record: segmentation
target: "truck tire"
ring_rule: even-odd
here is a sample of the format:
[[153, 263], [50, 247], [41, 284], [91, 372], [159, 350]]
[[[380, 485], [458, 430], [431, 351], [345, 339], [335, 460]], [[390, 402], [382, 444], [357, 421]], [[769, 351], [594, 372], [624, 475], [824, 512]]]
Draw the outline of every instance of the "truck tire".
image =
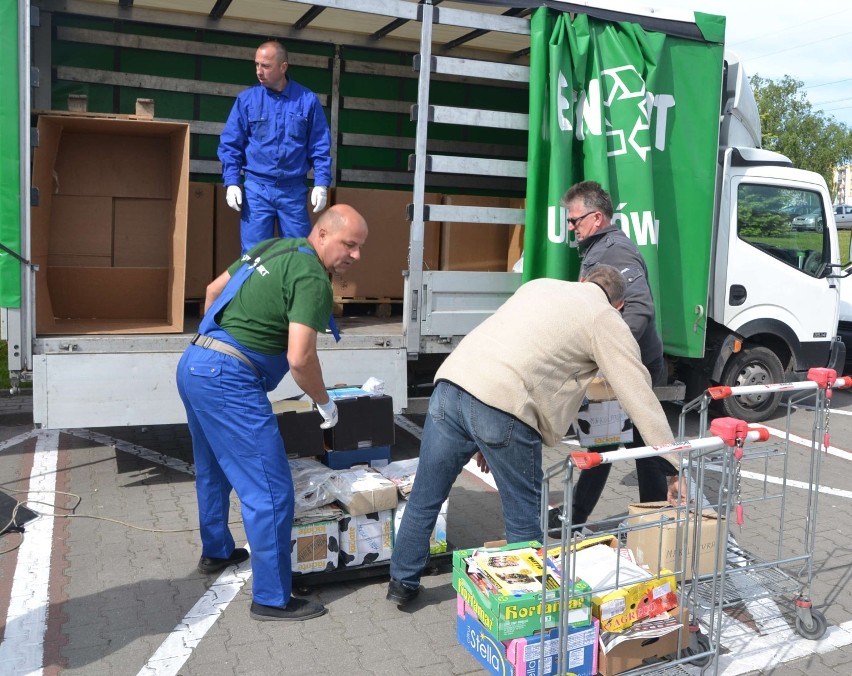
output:
[[[777, 355], [767, 348], [758, 346], [744, 349], [733, 356], [724, 369], [721, 384], [730, 387], [749, 385], [773, 384], [783, 382], [783, 367]], [[760, 393], [738, 396], [730, 396], [721, 401], [726, 415], [752, 423], [764, 421], [773, 415], [780, 401], [781, 393]]]

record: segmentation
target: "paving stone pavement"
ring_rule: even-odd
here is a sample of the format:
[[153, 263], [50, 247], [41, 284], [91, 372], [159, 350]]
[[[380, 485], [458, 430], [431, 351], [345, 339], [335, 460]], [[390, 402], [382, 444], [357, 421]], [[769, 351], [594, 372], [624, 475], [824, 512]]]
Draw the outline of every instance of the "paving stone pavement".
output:
[[[199, 548], [189, 436], [185, 425], [64, 431], [58, 434], [55, 472], [56, 510], [49, 556], [41, 559], [49, 578], [44, 609], [27, 607], [28, 618], [44, 615], [43, 674], [179, 674], [183, 676], [297, 674], [433, 675], [485, 673], [456, 639], [455, 594], [447, 565], [423, 579], [423, 591], [411, 608], [403, 611], [385, 600], [387, 576], [309, 586], [308, 593], [330, 607], [328, 615], [306, 623], [260, 623], [249, 619], [250, 591], [249, 562], [222, 579], [196, 572]], [[752, 628], [746, 640], [723, 648], [723, 658], [764, 659], [748, 670], [728, 664], [723, 674], [829, 675], [852, 674], [852, 640], [840, 640], [852, 632], [852, 549], [848, 543], [852, 520], [852, 474], [848, 457], [826, 456], [823, 462], [823, 482], [838, 492], [820, 495], [811, 597], [826, 616], [837, 647], [815, 653], [816, 644], [800, 638], [772, 643], [777, 626], [747, 617], [725, 613], [725, 621]], [[36, 445], [44, 432], [33, 432], [30, 397], [25, 393], [14, 397], [0, 396], [0, 490], [21, 499], [30, 482]], [[448, 538], [455, 547], [469, 547], [504, 536], [498, 495], [477, 477], [464, 472], [449, 497]], [[24, 535], [4, 534], [0, 542], [0, 617], [7, 618], [15, 579], [39, 572], [19, 569], [23, 550], [15, 546], [34, 531], [26, 526]], [[593, 518], [623, 514], [628, 503], [638, 498], [634, 470], [622, 464], [614, 466], [605, 497]], [[852, 450], [852, 425], [839, 413], [832, 417], [834, 446]], [[418, 439], [398, 427], [394, 459], [416, 455]], [[22, 655], [10, 655], [0, 647], [0, 674], [27, 674]], [[774, 524], [754, 517], [758, 535], [744, 526], [737, 541], [759, 540]], [[790, 476], [806, 477], [806, 453], [791, 454]], [[805, 491], [788, 488], [788, 499], [801, 516], [806, 514]], [[782, 629], [789, 630], [791, 598], [777, 598]], [[811, 652], [806, 656], [765, 667], [772, 657], [795, 656], [803, 643]], [[804, 549], [803, 532], [790, 526], [792, 547]], [[809, 437], [808, 412], [796, 412], [801, 418], [797, 433]], [[232, 509], [235, 538], [242, 538], [236, 497]], [[23, 624], [4, 621], [3, 642]], [[546, 462], [556, 462], [565, 449], [546, 449]], [[834, 406], [852, 409], [852, 398], [844, 394]], [[204, 617], [213, 618], [204, 632], [191, 629]], [[677, 425], [677, 410], [670, 409], [672, 424]]]

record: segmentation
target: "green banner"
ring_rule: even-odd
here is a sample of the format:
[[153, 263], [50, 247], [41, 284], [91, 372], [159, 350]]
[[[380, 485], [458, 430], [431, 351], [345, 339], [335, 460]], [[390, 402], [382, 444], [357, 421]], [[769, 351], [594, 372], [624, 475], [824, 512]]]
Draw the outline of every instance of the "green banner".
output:
[[723, 60], [724, 17], [695, 15], [705, 36], [714, 41], [702, 42], [643, 30], [638, 24], [608, 22], [581, 15], [572, 16], [542, 7], [531, 20], [529, 165], [524, 256], [524, 280], [543, 277], [576, 280], [580, 264], [559, 199], [570, 186], [584, 180], [596, 180], [611, 194], [615, 213], [612, 221], [637, 244], [646, 261], [657, 310], [658, 327], [668, 354], [687, 357], [703, 356], [708, 293]]
[[[0, 99], [0, 243], [19, 254], [21, 246], [21, 230], [20, 225], [21, 199], [19, 127], [20, 103], [19, 99], [18, 40], [18, 2], [0, 2], [0, 80], [3, 84], [3, 95]], [[20, 263], [15, 257], [0, 248], [0, 307], [19, 308], [21, 303], [21, 274]]]

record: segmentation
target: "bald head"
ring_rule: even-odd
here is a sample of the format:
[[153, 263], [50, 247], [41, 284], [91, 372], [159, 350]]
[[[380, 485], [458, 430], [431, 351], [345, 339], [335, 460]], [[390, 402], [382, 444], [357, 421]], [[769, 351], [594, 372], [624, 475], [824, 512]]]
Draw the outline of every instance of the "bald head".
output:
[[315, 224], [309, 236], [308, 240], [316, 250], [319, 257], [325, 268], [330, 272], [341, 274], [347, 270], [351, 264], [360, 259], [360, 251], [367, 238], [368, 230], [366, 220], [352, 207], [345, 204], [336, 204], [324, 211]]

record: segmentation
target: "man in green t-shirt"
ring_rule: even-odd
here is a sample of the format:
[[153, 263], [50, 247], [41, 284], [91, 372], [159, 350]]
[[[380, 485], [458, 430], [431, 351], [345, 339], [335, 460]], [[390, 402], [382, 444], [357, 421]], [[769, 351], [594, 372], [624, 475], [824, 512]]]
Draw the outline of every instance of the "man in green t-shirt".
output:
[[335, 205], [322, 214], [306, 239], [270, 239], [257, 245], [208, 285], [204, 315], [198, 333], [181, 358], [177, 371], [177, 386], [186, 411], [193, 442], [202, 549], [198, 570], [211, 574], [248, 559], [248, 550], [236, 547], [228, 526], [231, 490], [236, 490], [241, 502], [246, 535], [251, 549], [253, 578], [252, 618], [259, 620], [304, 620], [326, 614], [324, 605], [292, 596], [290, 545], [294, 507], [294, 488], [285, 449], [267, 393], [277, 386], [289, 370], [298, 386], [315, 402], [327, 428], [337, 423], [337, 409], [327, 393], [317, 351], [317, 332], [326, 330], [332, 312], [332, 291], [328, 273], [343, 273], [358, 259], [367, 235], [367, 225], [362, 216], [349, 205]]

